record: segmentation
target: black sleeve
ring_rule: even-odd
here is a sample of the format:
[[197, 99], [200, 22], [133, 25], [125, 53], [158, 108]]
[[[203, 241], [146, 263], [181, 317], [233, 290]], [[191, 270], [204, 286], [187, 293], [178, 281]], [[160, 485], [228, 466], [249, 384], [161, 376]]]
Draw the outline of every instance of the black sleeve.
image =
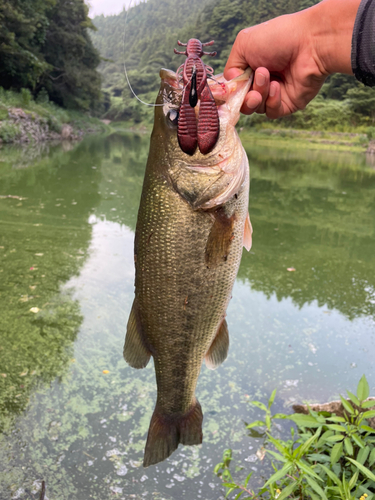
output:
[[356, 79], [368, 86], [375, 86], [375, 0], [362, 0], [359, 7], [356, 18], [353, 33], [352, 40], [351, 61], [352, 69]]

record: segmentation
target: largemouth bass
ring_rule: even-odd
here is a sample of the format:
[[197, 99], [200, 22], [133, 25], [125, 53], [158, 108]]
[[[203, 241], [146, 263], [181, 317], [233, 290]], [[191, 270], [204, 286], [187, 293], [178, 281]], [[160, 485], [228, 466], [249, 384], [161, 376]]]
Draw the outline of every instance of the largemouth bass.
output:
[[165, 460], [180, 444], [193, 445], [202, 443], [202, 409], [194, 394], [203, 359], [208, 368], [214, 369], [226, 359], [229, 345], [226, 310], [239, 266], [243, 247], [250, 248], [252, 231], [248, 211], [249, 173], [247, 157], [234, 127], [238, 120], [241, 106], [251, 84], [251, 69], [228, 83], [222, 76], [209, 85], [217, 105], [220, 121], [220, 137], [211, 154], [203, 155], [198, 151], [192, 156], [185, 154], [179, 147], [177, 136], [177, 118], [182, 89], [174, 72], [161, 69], [161, 85], [156, 103], [154, 123], [135, 235], [135, 297], [128, 322], [123, 357], [133, 368], [144, 368], [153, 355], [157, 384], [157, 399], [148, 434], [143, 463], [145, 467]]

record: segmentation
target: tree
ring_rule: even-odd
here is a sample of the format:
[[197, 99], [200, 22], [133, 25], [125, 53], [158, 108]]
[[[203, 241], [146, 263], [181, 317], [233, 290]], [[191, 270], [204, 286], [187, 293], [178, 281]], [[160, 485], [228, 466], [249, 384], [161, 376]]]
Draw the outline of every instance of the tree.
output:
[[370, 87], [366, 87], [362, 84], [358, 84], [356, 88], [349, 89], [346, 95], [348, 99], [350, 108], [354, 113], [370, 118], [373, 124], [375, 121], [375, 93], [374, 89]]
[[70, 108], [93, 109], [101, 99], [100, 86], [100, 75], [96, 72], [96, 68], [100, 62], [99, 52], [94, 48], [87, 32], [88, 29], [95, 29], [91, 21], [88, 17], [88, 9], [82, 0], [72, 0], [68, 2], [63, 0], [57, 0], [50, 13], [49, 20], [49, 26], [43, 47], [44, 56], [52, 70], [40, 81], [39, 86], [45, 86], [52, 100], [62, 106]]
[[17, 89], [29, 88], [35, 95], [44, 87], [47, 91], [51, 100], [62, 106], [87, 110], [92, 109], [101, 101], [100, 76], [96, 69], [100, 61], [99, 53], [94, 47], [87, 31], [95, 28], [88, 16], [88, 9], [83, 0], [6, 0], [0, 0], [0, 86]]
[[25, 0], [8, 0], [0, 2], [0, 84], [5, 88], [11, 87], [18, 89], [25, 87], [33, 90], [41, 77], [49, 68], [41, 53], [41, 45], [44, 43], [49, 24], [47, 12], [54, 4], [56, 0], [36, 0], [32, 2]]

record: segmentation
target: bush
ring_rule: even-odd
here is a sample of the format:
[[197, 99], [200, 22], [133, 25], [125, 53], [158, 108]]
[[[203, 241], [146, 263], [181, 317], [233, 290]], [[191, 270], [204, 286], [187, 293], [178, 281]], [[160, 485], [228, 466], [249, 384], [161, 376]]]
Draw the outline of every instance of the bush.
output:
[[[287, 415], [281, 414], [271, 415], [271, 409], [276, 393], [276, 389], [272, 394], [267, 406], [257, 401], [252, 401], [253, 405], [265, 412], [265, 420], [252, 422], [247, 428], [261, 427], [265, 429], [264, 453], [268, 453], [272, 457], [274, 472], [256, 494], [247, 487], [252, 473], [248, 475], [244, 483], [240, 484], [233, 480], [229, 469], [232, 458], [231, 450], [225, 450], [222, 461], [213, 470], [223, 479], [223, 486], [227, 489], [226, 498], [234, 491], [237, 500], [246, 492], [249, 499], [273, 499], [282, 500], [289, 498], [304, 500], [375, 500], [375, 475], [372, 471], [375, 463], [375, 429], [369, 426], [366, 420], [375, 417], [375, 410], [367, 411], [375, 405], [375, 400], [366, 400], [369, 396], [369, 385], [364, 375], [359, 382], [356, 395], [348, 391], [349, 401], [340, 396], [344, 410], [344, 416], [338, 416], [325, 412], [310, 411], [308, 415], [299, 414]], [[297, 426], [297, 433], [291, 428], [291, 439], [285, 441], [275, 435], [273, 419], [291, 420]]]
[[372, 127], [367, 127], [366, 132], [368, 139], [371, 140], [375, 138], [375, 127], [374, 127], [370, 126]]
[[7, 122], [4, 122], [0, 124], [0, 138], [3, 142], [7, 143], [8, 142], [12, 142], [19, 134], [19, 130], [17, 126], [11, 123]]
[[49, 115], [47, 119], [47, 122], [50, 130], [55, 131], [53, 132], [61, 133], [62, 128], [62, 124], [61, 123], [55, 116], [51, 115]]
[[28, 106], [33, 99], [30, 90], [25, 88], [22, 88], [20, 93], [21, 95], [21, 102], [23, 106]]
[[45, 104], [49, 103], [49, 96], [47, 90], [43, 87], [40, 91], [37, 96], [36, 101], [39, 104]]

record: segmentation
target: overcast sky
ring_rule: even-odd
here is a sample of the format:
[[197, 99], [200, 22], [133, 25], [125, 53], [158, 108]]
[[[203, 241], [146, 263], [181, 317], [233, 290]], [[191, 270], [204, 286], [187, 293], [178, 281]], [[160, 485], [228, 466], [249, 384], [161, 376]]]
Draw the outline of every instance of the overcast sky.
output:
[[97, 15], [102, 15], [100, 14], [108, 15], [117, 14], [121, 12], [124, 5], [127, 6], [132, 2], [133, 7], [137, 2], [136, 0], [85, 0], [90, 7], [89, 16], [92, 18]]

